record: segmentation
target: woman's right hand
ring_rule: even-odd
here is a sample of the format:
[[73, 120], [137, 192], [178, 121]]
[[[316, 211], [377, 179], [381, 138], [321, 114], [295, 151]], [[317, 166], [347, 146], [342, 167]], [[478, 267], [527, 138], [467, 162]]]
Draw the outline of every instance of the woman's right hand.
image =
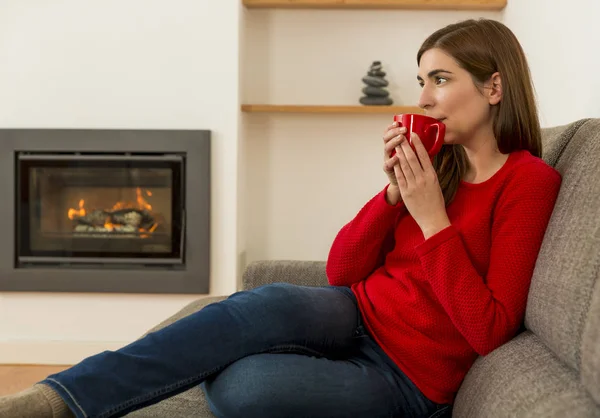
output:
[[399, 126], [397, 121], [388, 126], [383, 136], [384, 148], [384, 162], [383, 169], [389, 180], [386, 198], [389, 204], [395, 205], [399, 202], [401, 197], [397, 180], [397, 176], [395, 171], [400, 169], [398, 165], [399, 160], [395, 153], [396, 146], [397, 148], [405, 138], [406, 128]]

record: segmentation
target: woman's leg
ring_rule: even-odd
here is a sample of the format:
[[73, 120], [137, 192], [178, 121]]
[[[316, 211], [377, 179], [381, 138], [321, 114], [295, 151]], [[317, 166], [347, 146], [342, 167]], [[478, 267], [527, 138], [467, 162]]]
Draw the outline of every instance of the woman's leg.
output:
[[107, 351], [91, 357], [63, 372], [50, 376], [40, 383], [48, 385], [58, 393], [77, 417], [117, 417], [184, 391], [223, 369], [237, 360], [256, 353], [293, 351], [320, 356], [350, 347], [361, 317], [350, 289], [326, 287], [319, 288], [295, 286], [287, 284], [274, 284], [234, 294], [224, 301], [209, 305], [197, 312], [114, 352]]
[[211, 408], [218, 418], [249, 418], [294, 417], [329, 418], [428, 417], [438, 410], [438, 406], [427, 399], [375, 344], [368, 336], [357, 345], [355, 352], [349, 352], [346, 358], [333, 359], [296, 354], [261, 354], [249, 356], [237, 361], [218, 374], [201, 384]]

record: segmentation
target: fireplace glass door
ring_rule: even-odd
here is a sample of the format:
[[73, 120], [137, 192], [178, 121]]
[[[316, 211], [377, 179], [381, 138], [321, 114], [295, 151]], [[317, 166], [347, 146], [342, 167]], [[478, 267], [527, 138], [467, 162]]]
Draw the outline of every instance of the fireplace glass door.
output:
[[16, 216], [17, 263], [21, 265], [64, 263], [174, 265], [183, 264], [184, 252], [184, 157], [175, 155], [30, 154], [18, 153], [17, 158], [18, 179]]

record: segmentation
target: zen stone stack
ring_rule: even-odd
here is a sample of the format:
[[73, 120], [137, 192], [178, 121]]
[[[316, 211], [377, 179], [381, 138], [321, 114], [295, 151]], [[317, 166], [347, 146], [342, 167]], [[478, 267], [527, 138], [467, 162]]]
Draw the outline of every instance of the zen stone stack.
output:
[[359, 99], [359, 102], [364, 105], [392, 105], [393, 101], [389, 96], [389, 91], [384, 87], [387, 87], [389, 83], [385, 79], [386, 73], [382, 69], [382, 65], [380, 61], [374, 61], [371, 66], [366, 76], [361, 79], [367, 85], [361, 91], [366, 95]]

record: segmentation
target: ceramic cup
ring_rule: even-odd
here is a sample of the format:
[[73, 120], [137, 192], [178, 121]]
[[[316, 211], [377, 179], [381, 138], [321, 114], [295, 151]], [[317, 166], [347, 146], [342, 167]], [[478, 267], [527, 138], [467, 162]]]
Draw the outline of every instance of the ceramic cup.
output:
[[[434, 118], [420, 114], [403, 114], [394, 116], [394, 121], [398, 122], [399, 126], [407, 129], [405, 136], [408, 140], [411, 147], [415, 150], [414, 146], [411, 141], [411, 133], [413, 132], [417, 134], [421, 140], [431, 159], [439, 152], [443, 144], [446, 127], [444, 123]], [[391, 157], [396, 153], [393, 151]]]

